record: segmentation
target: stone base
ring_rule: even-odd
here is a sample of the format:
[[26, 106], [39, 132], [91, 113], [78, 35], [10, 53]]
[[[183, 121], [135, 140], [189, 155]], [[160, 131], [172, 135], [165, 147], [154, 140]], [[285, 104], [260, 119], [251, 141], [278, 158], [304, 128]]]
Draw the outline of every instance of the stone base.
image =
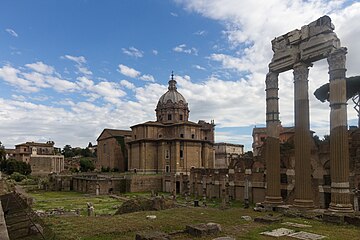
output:
[[186, 227], [185, 232], [186, 232], [192, 236], [197, 237], [201, 237], [209, 235], [217, 234], [221, 232], [221, 228], [220, 224], [212, 223], [208, 223], [206, 224], [188, 225]]
[[332, 212], [343, 213], [354, 213], [354, 210], [352, 204], [336, 204], [330, 203], [328, 210]]
[[313, 209], [315, 207], [314, 204], [313, 200], [299, 199], [295, 199], [294, 202], [293, 206], [296, 208], [298, 208], [300, 210], [304, 210]]
[[266, 196], [265, 199], [266, 200], [262, 203], [265, 205], [272, 205], [276, 206], [282, 204], [283, 204], [283, 202], [282, 197], [278, 197]]

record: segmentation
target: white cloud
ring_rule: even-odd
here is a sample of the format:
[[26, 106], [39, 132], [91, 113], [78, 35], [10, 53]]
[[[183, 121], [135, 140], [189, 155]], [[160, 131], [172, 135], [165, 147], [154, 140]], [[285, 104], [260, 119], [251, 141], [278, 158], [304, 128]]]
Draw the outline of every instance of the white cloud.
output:
[[134, 89], [135, 87], [136, 86], [132, 83], [126, 80], [121, 80], [120, 82], [120, 86], [121, 85], [129, 89]]
[[0, 68], [0, 79], [2, 79], [9, 84], [19, 90], [25, 92], [35, 92], [39, 91], [39, 88], [35, 86], [29, 81], [19, 76], [20, 72], [19, 70], [9, 65], [6, 65]]
[[143, 51], [140, 50], [134, 47], [128, 47], [130, 48], [125, 49], [127, 48], [122, 48], [123, 53], [133, 57], [139, 58], [143, 57], [143, 53], [144, 55]]
[[140, 76], [141, 72], [138, 71], [130, 67], [126, 66], [122, 64], [120, 64], [118, 65], [119, 69], [119, 72], [124, 75], [132, 78], [136, 78]]
[[205, 70], [207, 69], [199, 65], [193, 65], [193, 67], [199, 70]]
[[142, 75], [139, 79], [144, 80], [142, 81], [147, 81], [154, 82], [155, 80], [153, 76], [148, 74], [146, 74]]
[[25, 101], [26, 99], [26, 97], [22, 95], [11, 94], [13, 95], [11, 95], [12, 99], [13, 99], [17, 101]]
[[178, 14], [173, 12], [170, 12], [170, 15], [174, 17], [178, 17]]
[[186, 44], [181, 44], [173, 48], [173, 51], [181, 53], [183, 53], [197, 55], [198, 55], [198, 51], [197, 49], [192, 47], [193, 48], [188, 48], [187, 49]]
[[40, 61], [35, 63], [29, 64], [25, 64], [25, 66], [40, 73], [45, 74], [50, 74], [54, 73], [54, 67], [48, 65], [43, 63], [43, 62]]
[[85, 66], [83, 65], [87, 62], [84, 56], [76, 56], [67, 55], [60, 57], [63, 59], [67, 59], [72, 61], [76, 63], [76, 65], [75, 65], [79, 72], [85, 75], [92, 75], [93, 73]]
[[153, 55], [158, 55], [158, 50], [152, 50]]
[[10, 35], [14, 37], [18, 37], [18, 34], [12, 29], [8, 28], [4, 30], [10, 34]]
[[202, 36], [206, 35], [207, 32], [204, 30], [201, 30], [197, 31], [193, 34], [197, 35]]
[[73, 61], [78, 64], [81, 65], [86, 63], [86, 61], [85, 57], [81, 56], [77, 56], [65, 55], [66, 56], [62, 56], [62, 58], [67, 59]]

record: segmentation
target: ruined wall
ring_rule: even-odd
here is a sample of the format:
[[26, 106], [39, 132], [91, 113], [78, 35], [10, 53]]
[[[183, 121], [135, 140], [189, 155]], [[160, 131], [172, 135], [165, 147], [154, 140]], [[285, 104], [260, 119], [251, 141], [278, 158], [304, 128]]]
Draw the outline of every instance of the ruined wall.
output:
[[126, 179], [128, 186], [128, 191], [131, 192], [148, 192], [153, 190], [156, 191], [162, 191], [162, 175], [151, 175], [153, 176], [147, 175], [131, 175], [126, 178]]
[[34, 156], [30, 156], [30, 162], [32, 173], [32, 175], [46, 175], [52, 173], [59, 173], [64, 170], [64, 156], [60, 155], [38, 155]]

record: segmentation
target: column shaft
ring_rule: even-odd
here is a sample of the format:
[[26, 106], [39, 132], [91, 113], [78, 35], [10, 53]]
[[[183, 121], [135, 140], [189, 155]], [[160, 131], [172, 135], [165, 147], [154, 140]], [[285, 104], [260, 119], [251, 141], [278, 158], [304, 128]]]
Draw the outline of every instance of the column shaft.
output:
[[266, 177], [267, 185], [265, 201], [266, 204], [274, 204], [274, 205], [282, 203], [282, 200], [280, 192], [280, 156], [279, 133], [279, 129], [280, 121], [279, 123], [278, 90], [278, 73], [269, 72], [266, 77], [266, 121], [267, 133], [265, 158], [266, 162]]
[[310, 208], [314, 207], [312, 193], [311, 170], [311, 165], [310, 158], [311, 154], [310, 137], [309, 109], [308, 86], [308, 73], [309, 71], [308, 66], [302, 63], [299, 63], [294, 66], [294, 85], [295, 125], [295, 195], [294, 206], [301, 208]]
[[345, 66], [347, 49], [345, 48], [340, 48], [330, 54], [328, 58], [330, 81], [330, 106], [331, 110], [330, 115], [330, 157], [331, 187], [331, 202], [329, 208], [330, 211], [345, 212], [352, 212], [353, 208], [350, 200], [349, 181], [349, 156], [347, 124], [346, 83], [345, 74], [346, 70]]

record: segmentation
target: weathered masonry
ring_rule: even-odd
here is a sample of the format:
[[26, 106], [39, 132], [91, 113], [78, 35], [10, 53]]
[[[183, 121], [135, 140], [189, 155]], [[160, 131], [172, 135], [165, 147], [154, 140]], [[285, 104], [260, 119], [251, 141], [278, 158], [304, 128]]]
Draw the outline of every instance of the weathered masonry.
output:
[[294, 206], [301, 208], [312, 208], [314, 205], [311, 187], [310, 140], [309, 115], [308, 80], [309, 69], [313, 62], [326, 58], [329, 65], [330, 95], [330, 168], [332, 181], [331, 186], [331, 202], [328, 210], [340, 212], [352, 212], [353, 208], [350, 200], [349, 181], [349, 160], [347, 130], [347, 110], [346, 99], [345, 66], [347, 49], [340, 46], [340, 40], [333, 31], [334, 27], [329, 16], [324, 16], [307, 25], [276, 38], [272, 42], [273, 57], [269, 65], [269, 72], [266, 77], [266, 106], [267, 146], [266, 150], [267, 182], [267, 189], [265, 203], [270, 204], [280, 204], [282, 200], [280, 193], [280, 170], [279, 127], [280, 121], [279, 117], [278, 90], [278, 74], [293, 69], [294, 78], [295, 134], [295, 195]]

